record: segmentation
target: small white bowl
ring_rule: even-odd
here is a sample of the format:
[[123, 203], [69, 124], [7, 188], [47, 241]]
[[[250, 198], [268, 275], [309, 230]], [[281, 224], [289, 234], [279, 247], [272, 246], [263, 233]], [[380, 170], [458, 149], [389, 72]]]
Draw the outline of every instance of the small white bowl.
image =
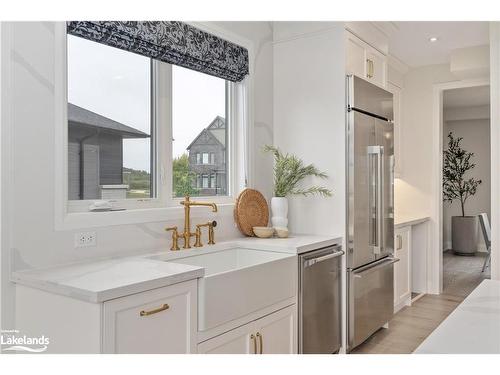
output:
[[279, 238], [287, 238], [289, 234], [289, 232], [288, 228], [280, 227], [276, 227], [274, 228], [276, 232], [276, 233]]
[[273, 236], [274, 232], [274, 228], [270, 227], [254, 227], [252, 228], [255, 235], [260, 238], [269, 238]]

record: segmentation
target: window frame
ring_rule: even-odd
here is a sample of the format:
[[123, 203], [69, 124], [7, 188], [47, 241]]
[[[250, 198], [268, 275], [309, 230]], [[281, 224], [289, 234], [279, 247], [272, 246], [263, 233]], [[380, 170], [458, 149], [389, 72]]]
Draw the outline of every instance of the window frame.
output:
[[[156, 192], [156, 197], [150, 198], [138, 198], [116, 199], [110, 201], [115, 209], [125, 209], [121, 213], [145, 209], [162, 208], [180, 208], [180, 202], [184, 199], [173, 197], [172, 191], [173, 134], [172, 108], [172, 65], [151, 59], [151, 109], [152, 113], [151, 172], [152, 190]], [[55, 179], [62, 178], [62, 202], [56, 202], [56, 210], [64, 210], [63, 220], [56, 218], [56, 227], [61, 227], [64, 219], [73, 214], [89, 214], [93, 215], [110, 214], [110, 212], [89, 212], [89, 205], [99, 199], [87, 200], [68, 200], [68, 131], [67, 108], [68, 99], [67, 90], [67, 69], [68, 65], [67, 50], [67, 35], [66, 30], [62, 31], [63, 24], [59, 32], [64, 35], [63, 42], [55, 48], [58, 56], [56, 65], [64, 73], [56, 78], [56, 97], [61, 97], [56, 104], [56, 113], [60, 114], [61, 125], [58, 130], [56, 145], [61, 142], [63, 153], [61, 163], [56, 162], [56, 168], [62, 168], [62, 175]], [[200, 196], [192, 197], [199, 201], [208, 201], [220, 204], [234, 204], [235, 194], [238, 184], [237, 179], [242, 172], [237, 173], [235, 169], [241, 158], [235, 151], [235, 144], [241, 136], [236, 133], [236, 108], [235, 91], [238, 84], [225, 80], [226, 93], [225, 97], [226, 103], [227, 150], [224, 154], [227, 172], [227, 194], [223, 196]], [[56, 196], [61, 195], [60, 189], [56, 188]]]

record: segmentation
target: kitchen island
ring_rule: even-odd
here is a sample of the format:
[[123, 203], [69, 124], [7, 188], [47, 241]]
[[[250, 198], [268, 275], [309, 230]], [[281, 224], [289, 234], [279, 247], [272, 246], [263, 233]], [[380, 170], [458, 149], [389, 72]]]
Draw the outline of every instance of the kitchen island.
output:
[[414, 352], [418, 354], [500, 354], [500, 281], [492, 280], [484, 280], [432, 333]]

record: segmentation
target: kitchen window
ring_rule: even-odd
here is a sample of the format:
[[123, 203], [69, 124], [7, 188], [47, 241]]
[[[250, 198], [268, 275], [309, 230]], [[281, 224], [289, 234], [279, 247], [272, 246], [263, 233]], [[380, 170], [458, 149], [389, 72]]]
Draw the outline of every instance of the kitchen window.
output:
[[194, 197], [230, 196], [234, 164], [230, 155], [232, 136], [230, 114], [232, 83], [223, 79], [159, 61], [72, 35], [66, 35], [67, 143], [67, 195], [69, 212], [86, 212], [95, 200], [109, 200], [115, 208], [133, 209], [137, 208], [178, 206], [178, 199], [188, 194]]
[[152, 116], [154, 95], [153, 84], [155, 78], [152, 59], [75, 36], [67, 35], [67, 76], [68, 176], [68, 200], [94, 200], [105, 199], [110, 200], [156, 198], [157, 194], [155, 183], [155, 158], [153, 154], [155, 142], [155, 116]]
[[[187, 194], [191, 196], [227, 196], [229, 192], [229, 170], [227, 160], [231, 162], [228, 152], [230, 148], [230, 121], [228, 121], [229, 84], [226, 80], [177, 66], [172, 66], [172, 120], [173, 144], [172, 148], [174, 167], [182, 159], [188, 160], [188, 165], [184, 174], [174, 174], [172, 195], [177, 198]], [[183, 184], [178, 182], [186, 179], [191, 174], [193, 179], [202, 174], [201, 183], [193, 184]], [[217, 174], [217, 179], [210, 177]], [[221, 155], [219, 160], [216, 155]]]

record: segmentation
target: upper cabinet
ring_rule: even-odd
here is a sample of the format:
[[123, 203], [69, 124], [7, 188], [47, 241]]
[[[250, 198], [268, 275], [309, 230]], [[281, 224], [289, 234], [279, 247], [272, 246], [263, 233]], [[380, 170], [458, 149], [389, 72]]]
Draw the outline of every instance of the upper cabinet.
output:
[[353, 34], [346, 30], [346, 68], [347, 72], [355, 75], [379, 86], [385, 88], [387, 79], [387, 57], [376, 49]]

